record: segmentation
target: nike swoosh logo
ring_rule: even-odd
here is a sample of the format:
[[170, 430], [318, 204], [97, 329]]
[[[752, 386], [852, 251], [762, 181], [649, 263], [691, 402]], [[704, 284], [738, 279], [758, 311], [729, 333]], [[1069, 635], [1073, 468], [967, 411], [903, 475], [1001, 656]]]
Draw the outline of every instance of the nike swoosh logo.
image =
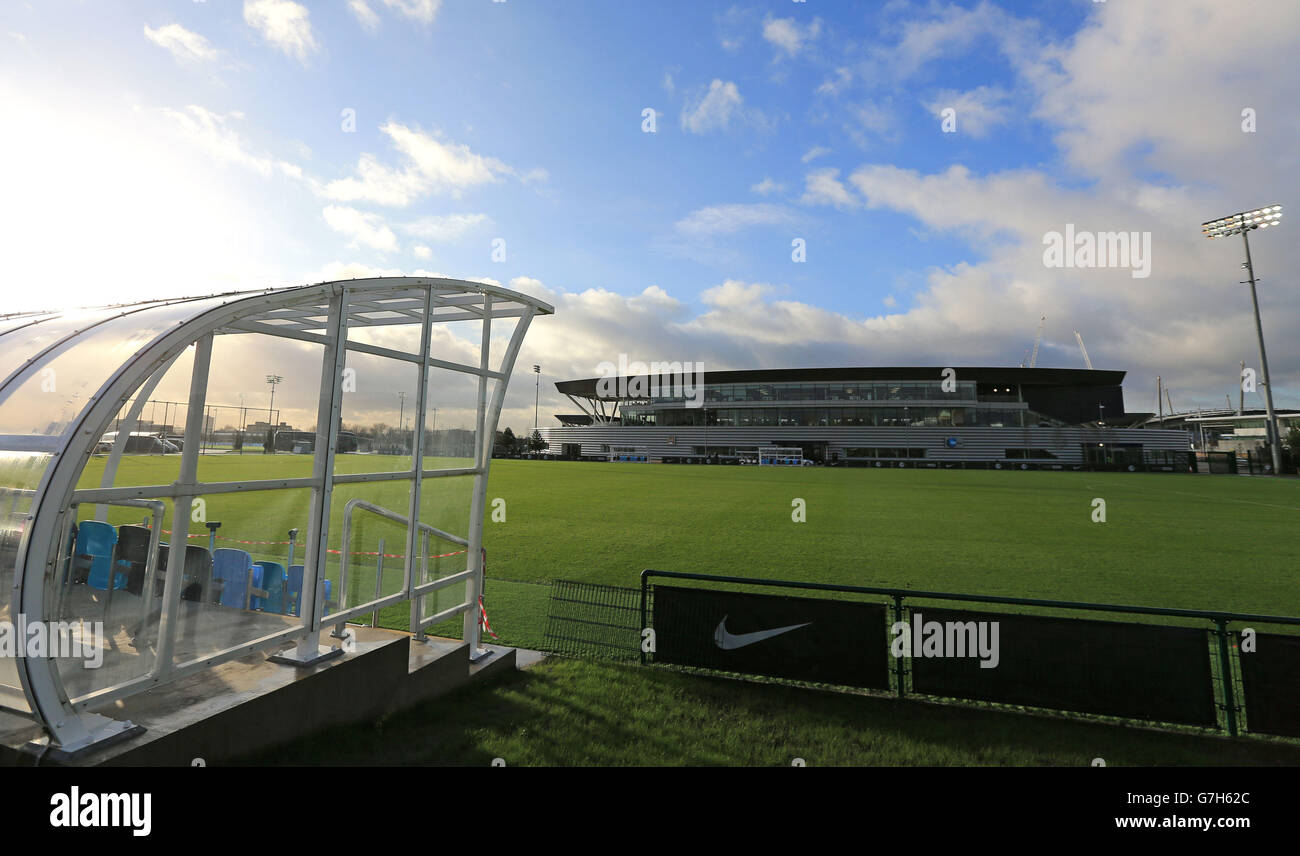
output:
[[811, 622], [766, 630], [740, 634], [730, 634], [725, 627], [727, 616], [723, 617], [715, 631], [714, 638], [715, 643], [721, 650], [732, 650], [748, 646], [767, 639], [810, 625]]

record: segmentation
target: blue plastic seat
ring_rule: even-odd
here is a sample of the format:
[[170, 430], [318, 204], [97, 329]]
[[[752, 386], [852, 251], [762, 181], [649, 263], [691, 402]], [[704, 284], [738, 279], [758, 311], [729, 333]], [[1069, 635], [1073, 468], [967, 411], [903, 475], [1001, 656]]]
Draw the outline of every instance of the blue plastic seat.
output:
[[257, 597], [253, 598], [254, 603], [253, 608], [273, 613], [281, 614], [285, 612], [286, 576], [286, 571], [283, 565], [275, 562], [265, 561], [259, 561], [254, 564], [261, 568], [261, 583], [257, 586], [267, 591], [268, 595], [265, 599]]
[[[304, 565], [291, 565], [287, 571], [285, 589], [285, 614], [296, 616], [301, 616], [301, 599], [304, 569]], [[332, 600], [332, 580], [324, 579], [324, 614], [329, 614]]]
[[[75, 553], [78, 561], [89, 564], [88, 585], [99, 590], [106, 591], [109, 587], [110, 572], [114, 570], [114, 557], [118, 536], [117, 530], [106, 523], [87, 520], [78, 525]], [[122, 589], [127, 586], [128, 576], [124, 571], [129, 568], [129, 563], [124, 563], [126, 568], [117, 568], [113, 576], [113, 588]]]
[[246, 551], [229, 548], [218, 548], [213, 553], [213, 580], [223, 582], [219, 603], [224, 606], [242, 609], [258, 607], [253, 601], [260, 602], [261, 598], [249, 596], [250, 572], [252, 588], [261, 588], [262, 568], [254, 564], [250, 554]]
[[304, 567], [303, 565], [292, 565], [287, 568], [285, 587], [285, 614], [299, 616], [301, 612], [300, 605]]

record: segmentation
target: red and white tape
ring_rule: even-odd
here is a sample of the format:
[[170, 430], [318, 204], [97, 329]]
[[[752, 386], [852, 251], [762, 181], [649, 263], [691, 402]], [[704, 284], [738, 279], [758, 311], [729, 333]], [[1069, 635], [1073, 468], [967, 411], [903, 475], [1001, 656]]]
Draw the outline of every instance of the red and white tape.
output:
[[478, 599], [478, 604], [480, 612], [480, 626], [494, 639], [499, 639], [498, 635], [491, 629], [485, 609], [483, 605], [483, 599], [481, 594]]
[[[302, 542], [245, 540], [216, 536], [214, 540], [230, 543], [249, 545], [283, 545], [292, 543], [298, 547], [303, 546]], [[405, 558], [405, 554], [393, 554], [368, 551], [350, 551], [349, 556], [363, 556], [391, 558]], [[448, 553], [428, 556], [433, 559], [448, 557], [465, 553], [465, 549]], [[211, 537], [200, 533], [186, 535], [188, 539]], [[335, 549], [328, 549], [326, 552], [340, 556], [343, 551]], [[171, 530], [162, 529], [162, 533], [169, 535], [173, 534]]]

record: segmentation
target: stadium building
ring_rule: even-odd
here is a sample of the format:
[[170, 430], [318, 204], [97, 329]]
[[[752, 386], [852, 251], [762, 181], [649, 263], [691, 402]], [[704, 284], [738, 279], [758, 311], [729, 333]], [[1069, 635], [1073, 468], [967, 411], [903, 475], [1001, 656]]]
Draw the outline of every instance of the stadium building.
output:
[[701, 390], [646, 383], [646, 378], [594, 378], [557, 382], [556, 387], [582, 412], [557, 416], [561, 426], [541, 429], [551, 454], [577, 459], [680, 462], [759, 463], [819, 463], [862, 466], [971, 466], [1032, 469], [1153, 469], [1184, 472], [1192, 465], [1188, 431], [1143, 427], [1151, 413], [1125, 413], [1121, 386], [1126, 372], [1051, 368], [941, 367], [857, 367], [700, 372], [696, 378]]

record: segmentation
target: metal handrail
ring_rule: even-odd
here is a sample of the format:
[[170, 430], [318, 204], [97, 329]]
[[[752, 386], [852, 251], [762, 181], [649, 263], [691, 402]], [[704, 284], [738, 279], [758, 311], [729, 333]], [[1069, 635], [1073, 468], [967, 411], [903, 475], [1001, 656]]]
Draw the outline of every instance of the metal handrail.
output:
[[[347, 590], [348, 570], [352, 529], [352, 513], [358, 509], [370, 512], [404, 526], [411, 526], [409, 518], [396, 512], [360, 498], [354, 498], [345, 503], [340, 544], [340, 564], [339, 599], [341, 604]], [[386, 597], [379, 596], [378, 591], [374, 600], [349, 607], [330, 617], [336, 626], [335, 635], [340, 637], [344, 632], [347, 619], [370, 611], [376, 614], [379, 608], [417, 596], [421, 597], [431, 589], [417, 594], [412, 586], [411, 561], [406, 561], [403, 566], [402, 590]], [[418, 532], [435, 535], [440, 538], [468, 548], [469, 540], [417, 520], [415, 524]], [[454, 609], [462, 611], [468, 607], [468, 603]], [[436, 581], [445, 584], [454, 580]], [[382, 580], [377, 578], [377, 590]], [[430, 584], [423, 584], [422, 589]]]

